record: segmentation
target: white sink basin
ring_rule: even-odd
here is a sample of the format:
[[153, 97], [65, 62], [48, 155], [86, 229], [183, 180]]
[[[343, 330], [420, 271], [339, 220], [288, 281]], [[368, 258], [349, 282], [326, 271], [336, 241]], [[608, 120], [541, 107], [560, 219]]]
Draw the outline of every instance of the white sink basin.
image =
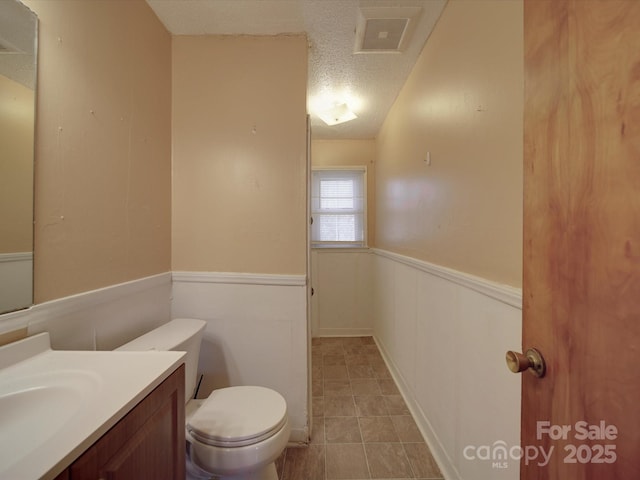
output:
[[79, 412], [90, 405], [91, 396], [96, 394], [101, 388], [100, 378], [94, 373], [78, 370], [55, 370], [45, 373], [33, 374], [3, 382], [0, 386], [0, 410], [1, 414], [0, 443], [0, 463], [6, 467], [19, 461], [33, 449], [52, 439]]
[[51, 351], [48, 333], [42, 333], [0, 348], [0, 479], [23, 480], [52, 480], [94, 443], [179, 366], [184, 360], [184, 352], [118, 352], [96, 351]]

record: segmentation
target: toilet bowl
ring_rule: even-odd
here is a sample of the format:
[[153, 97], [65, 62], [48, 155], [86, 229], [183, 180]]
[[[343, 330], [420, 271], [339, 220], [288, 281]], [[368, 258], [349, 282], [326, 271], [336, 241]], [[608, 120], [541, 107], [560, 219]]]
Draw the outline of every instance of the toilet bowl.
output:
[[223, 479], [244, 479], [277, 480], [274, 463], [287, 444], [290, 432], [285, 400], [280, 394], [267, 388], [252, 386], [243, 386], [219, 389], [214, 391], [187, 420], [186, 434], [189, 445], [189, 458], [194, 465]]
[[118, 348], [117, 350], [139, 351], [144, 350], [169, 350], [186, 351], [185, 396], [187, 400], [185, 434], [187, 442], [187, 478], [194, 480], [206, 479], [235, 480], [278, 480], [274, 462], [286, 447], [290, 433], [290, 427], [285, 399], [276, 391], [261, 386], [241, 386], [222, 388], [214, 391], [205, 399], [192, 399], [196, 382], [199, 352], [205, 321], [191, 319], [176, 319]]

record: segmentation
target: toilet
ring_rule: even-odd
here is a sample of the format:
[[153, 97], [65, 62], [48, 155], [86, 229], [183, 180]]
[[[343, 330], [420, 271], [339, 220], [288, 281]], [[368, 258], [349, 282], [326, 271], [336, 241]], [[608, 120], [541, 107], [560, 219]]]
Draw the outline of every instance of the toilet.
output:
[[285, 399], [276, 391], [261, 386], [237, 386], [214, 390], [207, 399], [193, 399], [196, 383], [200, 346], [206, 321], [194, 319], [175, 319], [115, 349], [122, 351], [172, 350], [186, 352], [185, 367], [186, 428], [187, 452], [187, 479], [254, 480], [278, 480], [274, 462], [285, 448], [289, 438], [290, 428]]

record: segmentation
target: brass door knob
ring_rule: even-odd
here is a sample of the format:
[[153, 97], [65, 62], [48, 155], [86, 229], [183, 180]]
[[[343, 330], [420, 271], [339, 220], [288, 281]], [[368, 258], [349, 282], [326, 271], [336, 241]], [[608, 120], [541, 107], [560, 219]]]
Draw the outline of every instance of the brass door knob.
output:
[[509, 351], [506, 354], [506, 362], [509, 369], [514, 373], [519, 373], [528, 370], [535, 376], [540, 378], [544, 376], [546, 371], [546, 366], [543, 358], [539, 351], [535, 349], [528, 349], [525, 354]]

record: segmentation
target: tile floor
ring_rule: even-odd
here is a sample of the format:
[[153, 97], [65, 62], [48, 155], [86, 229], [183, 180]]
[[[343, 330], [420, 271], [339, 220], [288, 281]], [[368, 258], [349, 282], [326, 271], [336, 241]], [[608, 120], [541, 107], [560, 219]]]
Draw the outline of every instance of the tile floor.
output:
[[386, 479], [443, 479], [441, 474], [386, 366], [372, 337], [324, 337], [312, 339], [312, 371], [313, 423], [311, 443], [308, 447], [287, 448], [277, 463], [280, 480]]

